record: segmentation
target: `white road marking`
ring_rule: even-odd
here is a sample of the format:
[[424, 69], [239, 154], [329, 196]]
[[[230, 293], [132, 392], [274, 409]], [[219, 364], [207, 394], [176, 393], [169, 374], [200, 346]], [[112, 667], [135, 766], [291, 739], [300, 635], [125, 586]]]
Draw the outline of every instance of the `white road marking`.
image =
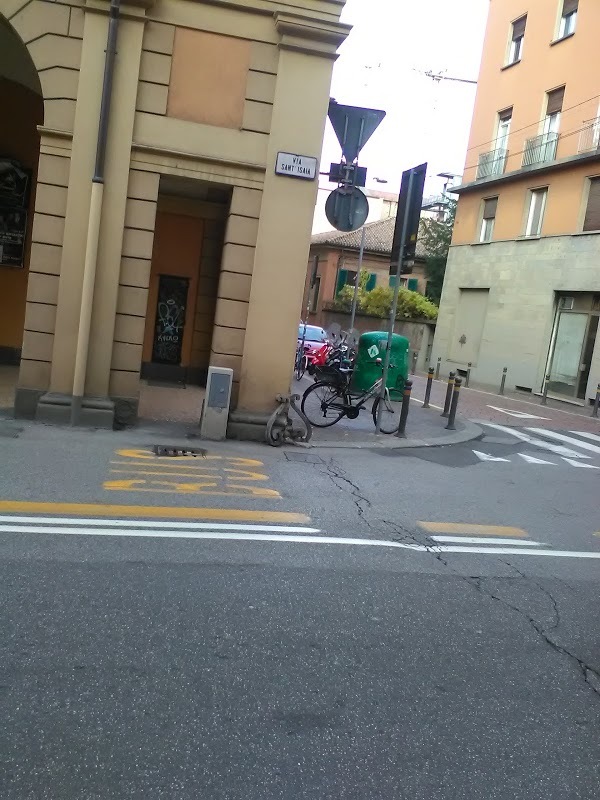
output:
[[578, 461], [571, 459], [563, 457], [563, 460], [570, 464], [572, 466], [580, 468], [595, 469], [600, 469], [600, 467]]
[[510, 459], [503, 458], [499, 457], [495, 457], [480, 451], [475, 450], [471, 451], [482, 461], [487, 462], [503, 462], [510, 463]]
[[[520, 440], [562, 456], [574, 458], [582, 458], [587, 459], [591, 458], [561, 445], [557, 445], [528, 435], [517, 429], [493, 423], [486, 422], [485, 425], [511, 435]], [[549, 432], [545, 429], [539, 429], [546, 435]]]
[[591, 433], [580, 431], [570, 431], [570, 433], [595, 441], [600, 442], [600, 436]]
[[553, 462], [551, 462], [531, 456], [523, 453], [519, 453], [518, 456], [528, 463], [532, 464], [547, 465], [551, 465], [555, 466], [556, 464]]
[[526, 419], [533, 419], [548, 420], [551, 418], [548, 418], [525, 412], [518, 411], [514, 410], [510, 410], [493, 406], [489, 404], [487, 407], [500, 412], [517, 418]]
[[359, 546], [406, 550], [416, 552], [437, 554], [444, 553], [491, 555], [526, 555], [551, 557], [575, 558], [596, 560], [600, 559], [600, 552], [568, 551], [536, 549], [535, 545], [530, 548], [520, 542], [518, 547], [444, 545], [440, 544], [429, 546], [382, 540], [306, 535], [302, 536], [217, 530], [191, 530], [127, 529], [77, 528], [73, 526], [53, 526], [45, 525], [38, 527], [24, 525], [20, 526], [0, 525], [0, 532], [25, 534], [30, 533], [75, 535], [185, 539], [237, 541], [276, 542], [287, 544], [310, 544]]
[[536, 428], [526, 428], [531, 432], [543, 435], [578, 447], [596, 454], [600, 454], [600, 446], [592, 444], [588, 442], [582, 441], [558, 432], [551, 430]]
[[533, 541], [507, 538], [473, 537], [442, 535], [437, 536], [431, 536], [429, 537], [437, 542], [475, 544], [511, 545], [523, 547], [534, 546], [547, 546], [542, 543]]

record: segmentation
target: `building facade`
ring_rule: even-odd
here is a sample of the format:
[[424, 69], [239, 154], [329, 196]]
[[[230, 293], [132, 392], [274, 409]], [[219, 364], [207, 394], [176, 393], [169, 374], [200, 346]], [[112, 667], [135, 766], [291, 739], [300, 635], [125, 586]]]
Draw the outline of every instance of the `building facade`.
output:
[[[73, 396], [79, 401], [81, 422], [124, 425], [135, 419], [142, 379], [203, 382], [209, 365], [231, 367], [234, 375], [234, 405], [240, 414], [266, 418], [275, 406], [275, 395], [288, 392], [318, 182], [275, 173], [279, 152], [317, 158], [321, 150], [335, 53], [350, 29], [338, 22], [345, 0], [227, 0], [122, 0], [120, 9], [103, 181], [99, 187], [95, 168], [109, 24], [109, 0], [2, 0], [0, 7], [0, 98], [4, 111], [0, 134], [0, 364], [19, 364], [15, 401], [16, 414], [64, 422], [71, 416]], [[265, 359], [276, 339], [278, 359]]]
[[548, 377], [549, 395], [583, 404], [594, 396], [600, 376], [600, 340], [597, 336], [600, 300], [600, 75], [588, 65], [594, 61], [600, 29], [600, 5], [594, 0], [491, 0], [487, 30], [463, 183], [455, 190], [459, 197], [453, 240], [447, 267], [433, 354], [442, 357], [448, 368], [462, 370], [471, 362], [473, 379], [497, 386], [504, 367], [508, 367], [508, 385], [540, 393]]

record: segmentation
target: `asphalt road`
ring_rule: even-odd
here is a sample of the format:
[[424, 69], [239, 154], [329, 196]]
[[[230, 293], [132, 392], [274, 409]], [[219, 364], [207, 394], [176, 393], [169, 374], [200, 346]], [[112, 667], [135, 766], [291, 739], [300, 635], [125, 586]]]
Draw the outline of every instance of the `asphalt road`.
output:
[[[351, 798], [425, 800], [562, 800], [598, 798], [600, 787], [598, 756], [600, 699], [598, 490], [600, 454], [580, 445], [595, 442], [562, 430], [575, 444], [519, 429], [516, 435], [488, 427], [484, 440], [450, 448], [410, 451], [275, 450], [258, 446], [230, 444], [208, 448], [207, 458], [156, 459], [148, 446], [169, 440], [153, 432], [104, 434], [28, 426], [0, 440], [0, 599], [4, 620], [1, 653], [1, 800], [190, 799]], [[573, 450], [571, 457], [551, 448], [556, 445]]]

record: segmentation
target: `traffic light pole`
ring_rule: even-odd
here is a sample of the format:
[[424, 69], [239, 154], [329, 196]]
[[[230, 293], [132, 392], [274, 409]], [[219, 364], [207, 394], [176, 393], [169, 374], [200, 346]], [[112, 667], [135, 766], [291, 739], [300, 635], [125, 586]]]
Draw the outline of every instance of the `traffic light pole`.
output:
[[[383, 405], [385, 398], [385, 391], [389, 372], [392, 342], [399, 295], [400, 281], [408, 232], [409, 220], [409, 214], [405, 213], [403, 221], [398, 260], [397, 264], [393, 300], [390, 315], [390, 320], [380, 393], [380, 400], [378, 407], [376, 429], [376, 434], [380, 434], [381, 424], [381, 417]], [[411, 170], [409, 178], [408, 189], [407, 207], [409, 209], [412, 197], [414, 178], [414, 170]]]

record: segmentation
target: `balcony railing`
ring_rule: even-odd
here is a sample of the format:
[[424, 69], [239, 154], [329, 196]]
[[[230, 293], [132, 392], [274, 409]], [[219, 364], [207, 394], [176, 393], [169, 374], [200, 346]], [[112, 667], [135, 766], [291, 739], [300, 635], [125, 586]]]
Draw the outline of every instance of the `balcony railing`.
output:
[[478, 180], [503, 174], [505, 168], [507, 157], [507, 149], [496, 149], [479, 155], [478, 165], [476, 179]]
[[593, 151], [600, 148], [600, 117], [588, 121], [580, 134], [578, 153], [583, 153]]
[[559, 133], [550, 132], [531, 138], [526, 141], [523, 155], [522, 166], [524, 167], [547, 162], [555, 160]]

